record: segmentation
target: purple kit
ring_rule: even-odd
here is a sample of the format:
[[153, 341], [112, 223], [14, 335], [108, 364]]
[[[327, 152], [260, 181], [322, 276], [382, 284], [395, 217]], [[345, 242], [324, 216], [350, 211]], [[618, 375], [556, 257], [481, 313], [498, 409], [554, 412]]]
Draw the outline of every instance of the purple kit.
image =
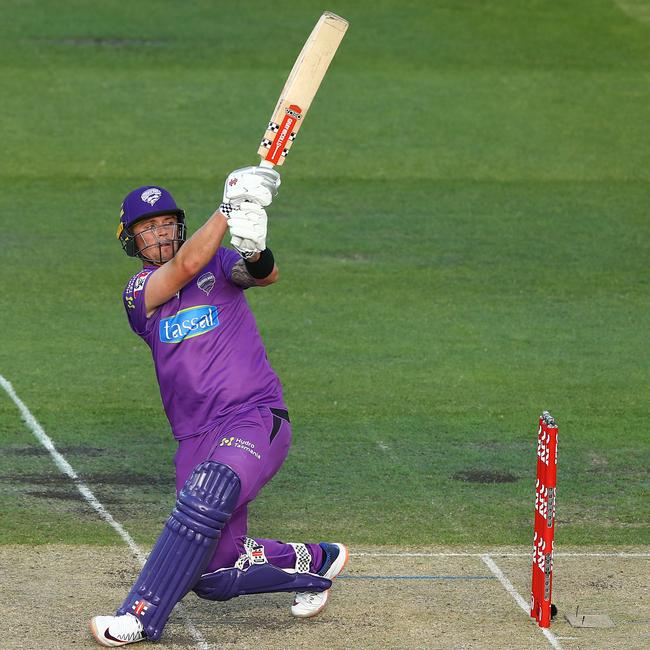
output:
[[[139, 616], [148, 639], [158, 639], [175, 604], [192, 588], [201, 598], [223, 601], [243, 594], [283, 591], [319, 592], [329, 588], [332, 582], [316, 573], [323, 563], [323, 549], [317, 544], [291, 544], [269, 539], [253, 539], [247, 536], [247, 506], [281, 466], [290, 448], [291, 428], [278, 378], [269, 363], [254, 318], [242, 290], [231, 281], [232, 267], [241, 259], [236, 252], [221, 247], [211, 261], [173, 297], [147, 318], [144, 296], [147, 284], [160, 267], [146, 266], [129, 280], [122, 296], [131, 328], [151, 349], [163, 404], [179, 449], [175, 455], [177, 503], [141, 573], [118, 613]], [[123, 209], [123, 231], [127, 230], [145, 188], [136, 190], [135, 208], [126, 200]], [[160, 195], [149, 197], [161, 206], [176, 207], [171, 196], [160, 188]]]
[[151, 347], [163, 404], [175, 437], [180, 440], [212, 429], [225, 416], [241, 408], [256, 404], [276, 405], [283, 408], [281, 385], [270, 365], [254, 318], [242, 290], [230, 281], [232, 267], [240, 258], [237, 252], [221, 247], [216, 255], [192, 281], [147, 319], [144, 301], [144, 290], [149, 279], [158, 267], [148, 266], [129, 280], [123, 295], [124, 302], [131, 327]]

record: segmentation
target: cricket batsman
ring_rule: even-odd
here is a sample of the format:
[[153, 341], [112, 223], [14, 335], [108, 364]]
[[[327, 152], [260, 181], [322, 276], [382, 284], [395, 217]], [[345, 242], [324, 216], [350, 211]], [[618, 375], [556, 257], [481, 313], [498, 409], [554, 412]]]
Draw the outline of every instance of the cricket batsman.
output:
[[[226, 180], [223, 201], [218, 210], [186, 241], [185, 215], [169, 192], [160, 186], [143, 186], [129, 193], [122, 204], [117, 235], [127, 255], [140, 258], [144, 267], [128, 281], [122, 298], [131, 328], [150, 347], [164, 407], [178, 445], [175, 460], [177, 502], [133, 587], [113, 616], [94, 616], [89, 627], [100, 646], [116, 647], [140, 641], [159, 639], [173, 607], [191, 590], [204, 599], [222, 601], [246, 594], [295, 591], [291, 614], [303, 618], [313, 617], [325, 608], [332, 581], [343, 569], [349, 556], [345, 545], [337, 543], [290, 543], [247, 536], [247, 506], [280, 468], [290, 448], [291, 427], [279, 380], [269, 363], [259, 331], [243, 292], [248, 288], [268, 286], [278, 280], [278, 269], [267, 243], [267, 208], [277, 194], [281, 178], [273, 168], [248, 167], [231, 173]], [[220, 246], [228, 229], [234, 251]]]

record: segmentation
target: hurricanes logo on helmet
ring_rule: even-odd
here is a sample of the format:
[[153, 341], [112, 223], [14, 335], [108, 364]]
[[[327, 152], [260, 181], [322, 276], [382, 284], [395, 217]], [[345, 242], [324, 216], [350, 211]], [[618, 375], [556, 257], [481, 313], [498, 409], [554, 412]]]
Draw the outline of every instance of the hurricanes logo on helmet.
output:
[[142, 193], [141, 196], [142, 201], [147, 203], [153, 206], [161, 197], [162, 193], [160, 189], [156, 188], [149, 188]]

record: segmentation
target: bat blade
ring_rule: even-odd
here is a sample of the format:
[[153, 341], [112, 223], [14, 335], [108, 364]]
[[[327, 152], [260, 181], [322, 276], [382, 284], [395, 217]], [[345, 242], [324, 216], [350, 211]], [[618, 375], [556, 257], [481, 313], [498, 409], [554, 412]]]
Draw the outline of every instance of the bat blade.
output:
[[272, 115], [258, 151], [264, 166], [282, 165], [304, 120], [306, 114], [327, 70], [348, 27], [348, 21], [330, 12], [325, 12], [321, 16], [302, 49], [288, 77]]

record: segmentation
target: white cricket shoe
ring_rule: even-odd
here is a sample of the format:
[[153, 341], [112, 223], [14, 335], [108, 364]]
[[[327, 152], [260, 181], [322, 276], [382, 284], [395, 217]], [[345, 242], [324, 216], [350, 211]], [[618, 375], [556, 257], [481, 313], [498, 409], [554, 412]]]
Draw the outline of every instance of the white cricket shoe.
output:
[[[349, 556], [348, 550], [343, 544], [335, 543], [321, 543], [320, 545], [324, 551], [325, 557], [323, 564], [318, 572], [318, 574], [328, 579], [332, 580], [342, 572], [348, 562]], [[329, 590], [321, 592], [302, 592], [296, 593], [291, 609], [293, 615], [300, 618], [309, 618], [315, 616], [324, 610], [329, 597]]]
[[146, 639], [141, 621], [135, 616], [128, 613], [120, 616], [97, 616], [92, 618], [90, 622], [90, 630], [97, 642], [101, 645], [109, 647], [117, 647], [132, 643], [138, 642]]

